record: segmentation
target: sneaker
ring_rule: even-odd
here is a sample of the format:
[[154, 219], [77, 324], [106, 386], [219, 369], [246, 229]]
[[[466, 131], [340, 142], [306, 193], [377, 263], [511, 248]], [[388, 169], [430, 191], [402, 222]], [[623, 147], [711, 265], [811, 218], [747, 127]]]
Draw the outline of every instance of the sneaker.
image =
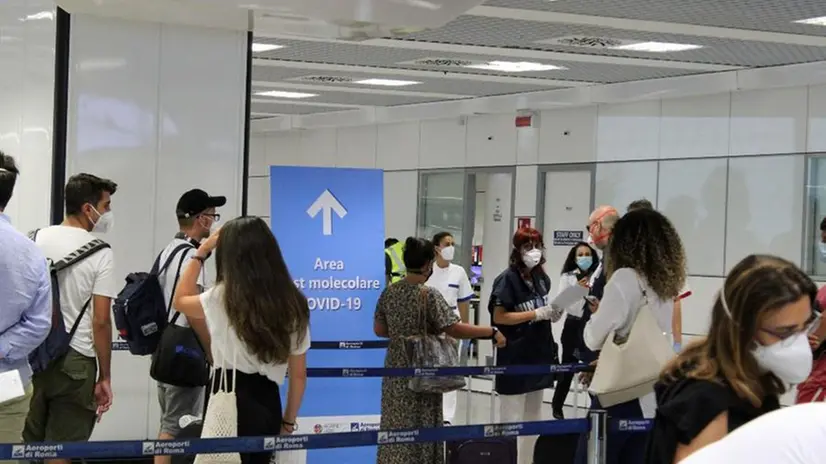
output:
[[452, 426], [452, 423], [449, 421], [444, 421], [443, 424], [444, 427], [448, 427]]

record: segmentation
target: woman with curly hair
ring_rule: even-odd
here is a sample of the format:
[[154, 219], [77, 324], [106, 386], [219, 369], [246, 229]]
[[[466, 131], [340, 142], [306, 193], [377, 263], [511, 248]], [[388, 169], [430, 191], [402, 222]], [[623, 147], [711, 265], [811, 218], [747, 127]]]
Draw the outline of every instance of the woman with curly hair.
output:
[[[674, 226], [664, 215], [652, 209], [636, 209], [619, 218], [615, 226], [604, 255], [608, 280], [601, 300], [598, 305], [591, 306], [593, 313], [585, 326], [583, 336], [585, 344], [592, 351], [600, 351], [612, 332], [619, 338], [628, 338], [638, 312], [646, 301], [663, 332], [670, 332], [673, 306], [685, 282], [686, 276], [686, 258], [682, 242]], [[646, 434], [618, 432], [608, 436], [608, 464], [635, 464], [644, 462]], [[606, 408], [611, 419], [639, 419], [653, 417], [656, 409], [656, 401], [653, 391], [643, 397]], [[580, 442], [579, 462], [584, 462], [585, 443]], [[592, 409], [603, 409], [596, 397], [592, 397]]]
[[646, 463], [678, 463], [702, 448], [721, 439], [739, 427], [768, 412], [779, 408], [779, 396], [808, 377], [812, 368], [812, 353], [807, 336], [818, 326], [819, 318], [813, 309], [817, 288], [808, 276], [793, 263], [778, 257], [752, 254], [736, 265], [727, 276], [714, 304], [708, 336], [690, 345], [666, 366], [655, 388], [658, 406], [654, 426], [649, 438]]

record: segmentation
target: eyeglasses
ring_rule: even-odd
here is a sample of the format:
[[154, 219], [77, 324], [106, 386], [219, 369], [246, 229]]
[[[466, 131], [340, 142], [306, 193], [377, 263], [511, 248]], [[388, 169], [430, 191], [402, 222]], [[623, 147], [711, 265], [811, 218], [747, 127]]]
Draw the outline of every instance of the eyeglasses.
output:
[[212, 214], [206, 213], [204, 213], [200, 215], [202, 216], [211, 217], [215, 222], [219, 222], [221, 218], [221, 215], [217, 213], [210, 213]]
[[812, 313], [802, 329], [792, 328], [781, 330], [777, 330], [765, 328], [759, 328], [764, 332], [777, 337], [781, 342], [789, 339], [793, 336], [804, 332], [808, 335], [812, 334], [819, 327], [821, 320], [821, 314], [817, 311], [812, 311]]

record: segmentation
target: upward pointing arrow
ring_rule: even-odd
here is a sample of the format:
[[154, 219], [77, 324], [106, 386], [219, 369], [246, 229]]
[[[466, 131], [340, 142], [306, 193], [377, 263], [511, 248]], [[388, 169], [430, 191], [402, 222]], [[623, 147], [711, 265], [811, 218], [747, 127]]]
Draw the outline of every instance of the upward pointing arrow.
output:
[[306, 212], [311, 218], [315, 218], [319, 212], [323, 212], [323, 235], [327, 236], [332, 235], [332, 214], [333, 210], [337, 214], [339, 218], [343, 218], [348, 213], [344, 207], [330, 191], [326, 189], [313, 203]]

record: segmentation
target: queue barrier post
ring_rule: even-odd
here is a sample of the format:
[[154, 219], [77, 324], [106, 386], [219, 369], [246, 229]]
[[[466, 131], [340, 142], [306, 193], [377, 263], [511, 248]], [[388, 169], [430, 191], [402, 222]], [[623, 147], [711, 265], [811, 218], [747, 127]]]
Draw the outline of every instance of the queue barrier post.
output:
[[607, 461], [607, 412], [604, 410], [593, 410], [589, 412], [590, 420], [590, 430], [588, 438], [587, 457], [588, 464], [605, 464]]

